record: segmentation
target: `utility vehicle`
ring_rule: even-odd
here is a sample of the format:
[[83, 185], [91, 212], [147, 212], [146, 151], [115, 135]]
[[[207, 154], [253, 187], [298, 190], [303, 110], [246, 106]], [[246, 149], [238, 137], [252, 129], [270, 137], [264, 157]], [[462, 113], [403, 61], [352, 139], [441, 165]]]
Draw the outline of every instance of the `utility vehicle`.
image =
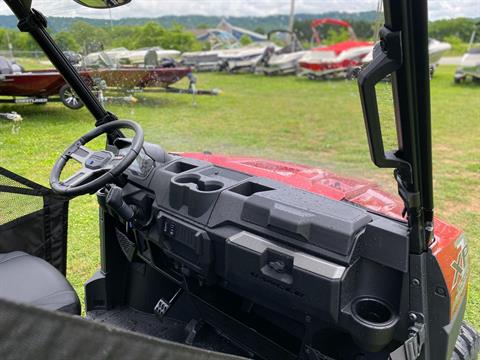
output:
[[[107, 113], [47, 33], [45, 18], [26, 0], [4, 0], [19, 19], [19, 29], [30, 33], [88, 108], [96, 120], [96, 127], [76, 140], [60, 156], [50, 172], [51, 191], [5, 170], [0, 170], [1, 221], [0, 232], [0, 358], [5, 359], [227, 359], [239, 356], [260, 359], [361, 359], [426, 360], [477, 359], [478, 333], [463, 321], [469, 272], [467, 241], [462, 231], [434, 217], [433, 208], [427, 16], [427, 0], [384, 0], [385, 23], [380, 32], [382, 49], [360, 74], [358, 80], [372, 162], [381, 168], [393, 168], [401, 203], [366, 182], [342, 178], [324, 170], [258, 159], [225, 157], [208, 154], [171, 154], [156, 145], [144, 142], [141, 125]], [[73, 315], [81, 313], [78, 298], [64, 276], [68, 205], [70, 197], [96, 192], [99, 206], [101, 268], [85, 283], [87, 321]], [[385, 152], [374, 86], [391, 73], [399, 146], [395, 151]], [[61, 172], [71, 158], [82, 164], [82, 170], [62, 182]], [[105, 151], [91, 151], [86, 144], [103, 133], [108, 135]], [[90, 6], [106, 7], [130, 2], [126, 0], [75, 0]], [[135, 131], [134, 138], [126, 138], [122, 133], [123, 127]]]

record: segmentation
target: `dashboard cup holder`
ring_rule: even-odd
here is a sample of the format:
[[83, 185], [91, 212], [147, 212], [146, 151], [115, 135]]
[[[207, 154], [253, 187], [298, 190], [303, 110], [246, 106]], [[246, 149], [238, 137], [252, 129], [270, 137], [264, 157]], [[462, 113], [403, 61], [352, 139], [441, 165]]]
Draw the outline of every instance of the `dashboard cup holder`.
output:
[[213, 180], [202, 180], [200, 175], [196, 174], [188, 174], [190, 175], [179, 176], [173, 180], [178, 184], [195, 184], [198, 191], [203, 192], [212, 192], [217, 191], [223, 188], [224, 184], [221, 182]]
[[212, 179], [197, 173], [191, 173], [187, 174], [182, 174], [171, 179], [171, 188], [169, 194], [169, 203], [174, 208], [180, 210], [184, 207], [187, 209], [189, 215], [197, 218], [204, 215], [216, 200], [221, 190], [225, 188], [225, 184], [220, 181]]
[[364, 297], [365, 298], [360, 298], [354, 301], [352, 305], [352, 312], [353, 316], [356, 320], [370, 325], [379, 326], [385, 326], [393, 322], [395, 318], [394, 314], [389, 305], [382, 301], [378, 299], [374, 298], [370, 298]]

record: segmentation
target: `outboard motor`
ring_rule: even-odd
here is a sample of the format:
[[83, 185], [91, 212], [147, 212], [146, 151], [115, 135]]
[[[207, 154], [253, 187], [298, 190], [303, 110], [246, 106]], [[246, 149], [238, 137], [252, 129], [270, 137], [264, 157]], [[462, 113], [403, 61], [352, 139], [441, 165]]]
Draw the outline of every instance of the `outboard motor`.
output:
[[155, 68], [159, 66], [158, 55], [156, 51], [152, 49], [152, 50], [147, 51], [144, 58], [144, 63], [146, 68]]
[[259, 64], [266, 65], [267, 65], [272, 56], [274, 55], [275, 51], [275, 47], [273, 46], [268, 46], [265, 50], [260, 60], [259, 59]]
[[161, 60], [161, 62], [160, 66], [163, 68], [175, 68], [177, 65], [174, 59], [169, 58], [165, 58]]
[[12, 67], [11, 62], [6, 59], [7, 58], [1, 57], [0, 58], [0, 75], [5, 75], [12, 74], [14, 71]]

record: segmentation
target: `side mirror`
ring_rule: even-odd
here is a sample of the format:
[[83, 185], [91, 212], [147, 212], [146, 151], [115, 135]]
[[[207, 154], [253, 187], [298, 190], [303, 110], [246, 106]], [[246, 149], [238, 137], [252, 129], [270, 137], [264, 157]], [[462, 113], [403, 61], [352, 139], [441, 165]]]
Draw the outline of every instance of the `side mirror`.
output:
[[81, 5], [92, 8], [103, 9], [112, 8], [124, 5], [130, 3], [131, 0], [73, 0], [76, 2], [80, 4]]

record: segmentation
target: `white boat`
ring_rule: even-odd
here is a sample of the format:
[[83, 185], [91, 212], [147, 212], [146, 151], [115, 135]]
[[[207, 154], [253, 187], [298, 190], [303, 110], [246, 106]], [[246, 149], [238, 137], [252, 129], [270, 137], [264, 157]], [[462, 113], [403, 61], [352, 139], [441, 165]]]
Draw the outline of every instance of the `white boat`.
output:
[[[447, 51], [451, 50], [452, 46], [448, 43], [439, 41], [435, 39], [429, 38], [429, 54], [430, 74], [432, 78], [435, 70], [438, 65], [441, 58]], [[363, 59], [361, 66], [365, 65], [372, 61], [373, 57], [373, 48]]]
[[186, 66], [192, 67], [197, 71], [218, 71], [220, 67], [220, 55], [224, 53], [228, 53], [229, 50], [235, 50], [241, 47], [234, 36], [230, 33], [219, 29], [211, 29], [196, 37], [201, 41], [208, 41], [211, 50], [188, 52], [182, 53], [182, 63]]
[[446, 52], [452, 49], [452, 47], [449, 43], [445, 42], [443, 42], [430, 38], [429, 41], [429, 58], [430, 66], [437, 66], [441, 58], [445, 53]]
[[182, 63], [186, 66], [192, 67], [197, 71], [215, 71], [219, 70], [220, 64], [220, 56], [225, 50], [220, 49], [216, 50], [203, 51], [191, 52], [187, 52], [182, 54]]
[[225, 70], [231, 73], [238, 72], [252, 72], [258, 62], [263, 56], [268, 47], [269, 48], [277, 52], [280, 48], [272, 42], [265, 41], [267, 42], [258, 42], [236, 49], [230, 49], [222, 52], [219, 56], [220, 66], [221, 70]]
[[[358, 68], [364, 62], [364, 58], [373, 50], [373, 43], [364, 41], [358, 41], [352, 27], [348, 22], [342, 20], [327, 18], [317, 19], [312, 21], [311, 28], [318, 47], [306, 52], [299, 62], [300, 68], [300, 74], [312, 79], [339, 77], [347, 77], [352, 70]], [[322, 25], [339, 26], [346, 28], [350, 35], [350, 40], [339, 42], [335, 44], [326, 46], [322, 44], [317, 28]]]
[[135, 50], [132, 50], [122, 54], [119, 58], [119, 62], [123, 64], [127, 64], [138, 65], [144, 64], [146, 55], [149, 51], [153, 50], [156, 52], [159, 59], [163, 59], [167, 58], [170, 59], [175, 59], [180, 56], [181, 52], [177, 50], [170, 50], [164, 49], [160, 47], [153, 47], [149, 48], [143, 48]]
[[462, 82], [469, 77], [475, 82], [480, 83], [480, 47], [477, 42], [477, 44], [475, 44], [477, 33], [480, 28], [480, 21], [476, 26], [472, 34], [470, 42], [468, 51], [463, 55], [460, 65], [456, 71], [454, 79], [456, 83]]
[[283, 34], [283, 36], [287, 41], [286, 45], [278, 51], [274, 51], [273, 49], [267, 49], [263, 58], [255, 65], [255, 73], [269, 75], [280, 75], [295, 74], [298, 72], [300, 59], [305, 55], [305, 50], [294, 33], [287, 30], [274, 30], [268, 33], [268, 40], [272, 41], [275, 34]]
[[110, 60], [109, 66], [117, 67], [121, 65], [140, 65], [144, 64], [146, 54], [153, 49], [156, 52], [159, 59], [170, 58], [176, 59], [181, 55], [180, 51], [174, 50], [166, 50], [159, 47], [153, 47], [151, 48], [144, 48], [136, 50], [129, 50], [125, 48], [117, 48], [100, 52], [91, 53], [84, 57], [84, 65], [88, 67], [92, 67], [100, 61], [102, 61], [102, 54], [106, 54]]

